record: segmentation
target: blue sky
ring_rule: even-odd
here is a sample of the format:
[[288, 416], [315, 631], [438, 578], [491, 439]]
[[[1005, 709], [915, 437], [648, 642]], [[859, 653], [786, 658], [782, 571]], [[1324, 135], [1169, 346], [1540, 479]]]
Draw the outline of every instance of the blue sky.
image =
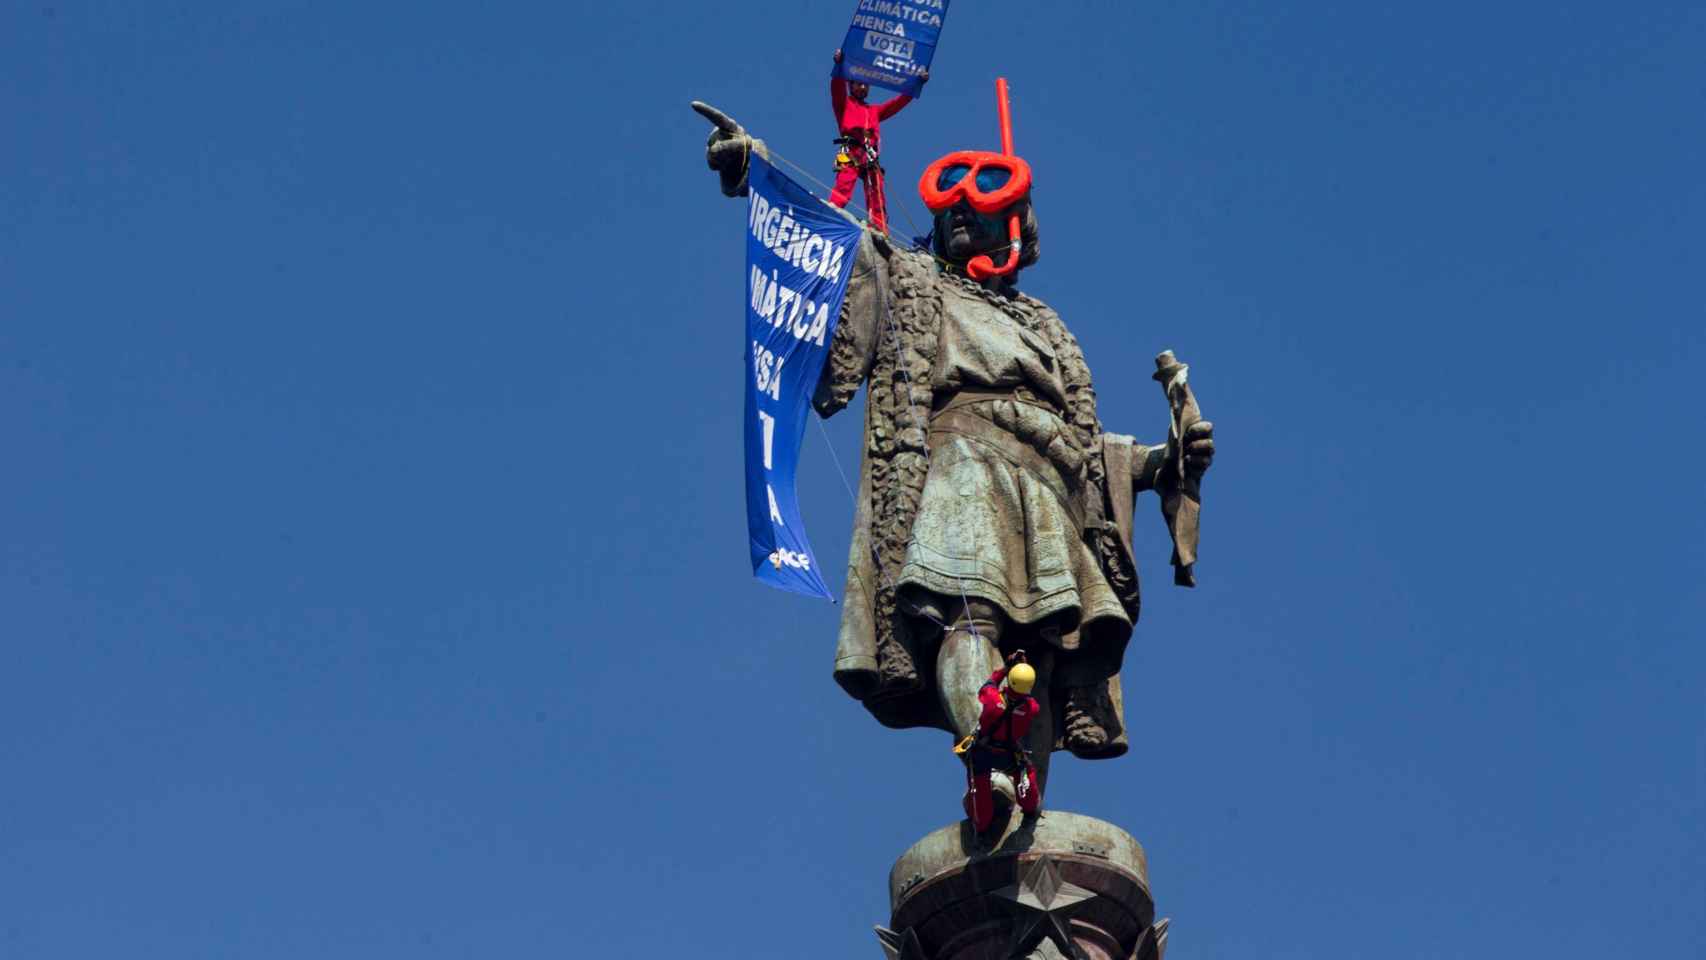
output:
[[[824, 80], [853, 4], [607, 4], [43, 3], [0, 10], [0, 783], [0, 956], [15, 957], [800, 956], [874, 958], [889, 863], [917, 837], [955, 818], [959, 776], [942, 733], [884, 731], [829, 681], [837, 607], [758, 587], [745, 567], [740, 422], [743, 275], [740, 208], [716, 193], [689, 98], [719, 104], [788, 157], [828, 177], [833, 132]], [[949, 148], [994, 148], [993, 78], [1012, 82], [1017, 149], [1034, 166], [1044, 257], [1021, 284], [1056, 308], [1086, 347], [1109, 428], [1156, 439], [1166, 421], [1150, 358], [1175, 348], [1219, 433], [1195, 592], [1170, 586], [1159, 511], [1139, 504], [1146, 605], [1124, 674], [1135, 749], [1120, 762], [1055, 764], [1047, 804], [1120, 822], [1147, 847], [1160, 912], [1175, 918], [1169, 957], [1687, 956], [1706, 938], [1706, 542], [1701, 435], [1706, 10], [1684, 3], [1046, 5], [980, 0], [950, 14], [926, 97], [884, 127], [892, 205], [922, 224], [916, 172]], [[820, 431], [807, 427], [800, 495], [816, 551], [839, 580], [852, 508]], [[828, 442], [853, 470], [860, 412], [827, 423]]]

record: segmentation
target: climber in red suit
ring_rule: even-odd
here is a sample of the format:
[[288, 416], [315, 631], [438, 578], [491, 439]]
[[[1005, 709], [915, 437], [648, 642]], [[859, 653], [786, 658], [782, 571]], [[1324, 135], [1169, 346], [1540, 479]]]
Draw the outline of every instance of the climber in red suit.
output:
[[1007, 773], [1016, 785], [1018, 806], [1026, 815], [1035, 815], [1040, 808], [1040, 791], [1025, 741], [1032, 721], [1040, 709], [1038, 701], [1029, 694], [1035, 682], [1035, 671], [1025, 660], [1024, 651], [1014, 651], [1005, 666], [994, 671], [977, 695], [980, 705], [979, 730], [966, 753], [968, 786], [965, 802], [967, 814], [980, 834], [988, 828], [993, 818], [993, 799], [991, 793], [991, 771], [998, 770]]
[[[870, 87], [865, 83], [832, 76], [830, 87], [833, 107], [843, 145], [837, 156], [836, 178], [829, 202], [838, 207], [845, 207], [851, 198], [855, 183], [863, 179], [870, 224], [879, 231], [886, 230], [886, 206], [880, 162], [880, 122], [893, 116], [913, 100], [911, 96], [901, 95], [875, 106], [866, 102]], [[838, 65], [842, 59], [842, 51], [837, 49], [833, 57]], [[921, 81], [928, 82], [928, 69], [920, 73]]]

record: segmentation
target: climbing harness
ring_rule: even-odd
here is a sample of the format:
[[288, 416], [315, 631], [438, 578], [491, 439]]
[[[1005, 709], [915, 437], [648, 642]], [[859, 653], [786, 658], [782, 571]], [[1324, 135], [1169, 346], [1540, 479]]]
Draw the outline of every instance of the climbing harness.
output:
[[857, 130], [849, 134], [835, 138], [832, 142], [837, 145], [836, 168], [838, 172], [850, 167], [855, 169], [864, 187], [868, 217], [874, 227], [886, 233], [886, 211], [885, 172], [879, 160], [879, 151], [876, 141], [867, 137], [864, 131]]
[[1013, 736], [1012, 704], [1006, 704], [1005, 697], [1002, 716], [993, 724], [987, 733], [981, 730], [963, 737], [953, 748], [953, 753], [967, 763], [969, 769], [973, 762], [972, 754], [975, 749], [1005, 756], [1010, 762], [1000, 765], [992, 765], [992, 769], [998, 769], [1008, 772], [1016, 768], [1021, 775], [1035, 768], [1032, 755], [1028, 747]]

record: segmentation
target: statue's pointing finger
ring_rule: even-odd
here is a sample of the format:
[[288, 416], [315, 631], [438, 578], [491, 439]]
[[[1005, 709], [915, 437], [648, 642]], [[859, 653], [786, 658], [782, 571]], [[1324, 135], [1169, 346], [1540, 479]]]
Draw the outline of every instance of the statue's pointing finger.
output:
[[701, 101], [691, 101], [691, 107], [707, 120], [717, 127], [720, 132], [730, 136], [739, 136], [745, 134], [744, 128], [736, 121], [718, 109]]
[[728, 197], [743, 196], [746, 192], [746, 179], [748, 158], [751, 151], [757, 148], [762, 156], [766, 156], [762, 143], [749, 136], [742, 125], [715, 107], [700, 101], [691, 101], [691, 107], [714, 126], [706, 144], [706, 160], [708, 167], [719, 174], [721, 190]]

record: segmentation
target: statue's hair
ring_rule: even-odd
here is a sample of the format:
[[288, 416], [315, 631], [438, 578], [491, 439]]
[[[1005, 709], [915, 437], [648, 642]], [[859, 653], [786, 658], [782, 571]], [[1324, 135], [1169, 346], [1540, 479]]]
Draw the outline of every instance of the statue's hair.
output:
[[[899, 697], [892, 707], [904, 710], [917, 698], [903, 695], [922, 691], [930, 666], [915, 659], [921, 648], [896, 592], [928, 470], [927, 420], [933, 399], [930, 378], [937, 350], [941, 318], [940, 294], [934, 283], [934, 265], [926, 258], [902, 253], [890, 259], [891, 300], [885, 318], [888, 329], [879, 335], [867, 398], [869, 421], [866, 456], [871, 468], [873, 505], [870, 531], [873, 560], [879, 575], [873, 615], [880, 681], [876, 700]], [[935, 705], [928, 695], [922, 704], [927, 711]]]

